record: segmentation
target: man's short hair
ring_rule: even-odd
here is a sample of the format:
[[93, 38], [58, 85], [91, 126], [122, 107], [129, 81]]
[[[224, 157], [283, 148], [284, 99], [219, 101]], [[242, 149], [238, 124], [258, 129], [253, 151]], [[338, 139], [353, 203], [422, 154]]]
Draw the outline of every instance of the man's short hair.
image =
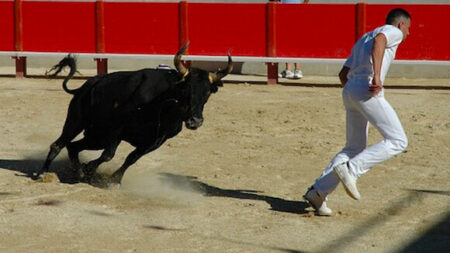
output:
[[411, 19], [411, 17], [409, 13], [405, 10], [401, 8], [395, 8], [397, 9], [392, 9], [388, 14], [386, 20], [386, 24], [388, 24], [392, 25], [397, 22], [398, 22], [399, 19], [403, 17], [404, 18]]

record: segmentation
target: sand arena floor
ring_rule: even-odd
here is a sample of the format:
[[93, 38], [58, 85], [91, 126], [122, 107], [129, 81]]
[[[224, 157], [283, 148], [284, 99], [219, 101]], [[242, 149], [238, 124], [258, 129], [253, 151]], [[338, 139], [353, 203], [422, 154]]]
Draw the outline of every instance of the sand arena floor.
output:
[[[159, 149], [143, 157], [126, 172], [121, 189], [105, 189], [81, 183], [68, 182], [63, 179], [68, 165], [66, 151], [62, 152], [52, 168], [63, 181], [37, 182], [23, 175], [40, 167], [51, 143], [60, 135], [70, 97], [61, 89], [61, 80], [0, 78], [0, 253], [31, 252], [37, 253], [62, 252], [240, 252], [444, 252], [450, 250], [450, 98], [450, 89], [386, 89], [386, 96], [398, 113], [409, 138], [407, 152], [375, 167], [358, 181], [362, 199], [358, 201], [351, 200], [340, 185], [330, 197], [328, 204], [336, 214], [331, 217], [316, 217], [300, 197], [344, 143], [344, 114], [339, 87], [330, 87], [337, 80], [309, 77], [302, 80], [303, 85], [290, 86], [291, 82], [276, 86], [257, 85], [236, 81], [225, 85], [206, 105], [204, 125], [196, 131], [184, 130]], [[118, 168], [132, 147], [123, 142], [114, 159], [100, 167], [100, 172], [108, 174]], [[387, 80], [389, 85], [450, 86], [449, 80], [402, 80]], [[381, 137], [371, 128], [369, 143], [376, 143]], [[83, 159], [88, 160], [97, 157], [99, 152], [84, 152]], [[73, 80], [70, 85], [79, 86], [84, 80]]]

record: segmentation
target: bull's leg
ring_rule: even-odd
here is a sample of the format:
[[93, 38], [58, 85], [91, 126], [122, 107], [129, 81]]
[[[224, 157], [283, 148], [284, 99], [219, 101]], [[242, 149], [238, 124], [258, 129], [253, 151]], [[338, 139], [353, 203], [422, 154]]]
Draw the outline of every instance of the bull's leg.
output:
[[112, 174], [111, 178], [111, 182], [113, 183], [120, 184], [121, 181], [126, 170], [139, 159], [144, 155], [150, 152], [145, 149], [137, 148], [129, 154], [126, 159], [122, 166], [115, 172]]
[[113, 141], [105, 148], [100, 157], [96, 159], [89, 162], [83, 166], [83, 171], [84, 175], [88, 180], [94, 173], [95, 175], [96, 170], [102, 163], [110, 161], [114, 156], [118, 146], [119, 145], [121, 141], [120, 140], [117, 140]]
[[142, 148], [138, 147], [128, 155], [125, 161], [121, 167], [115, 172], [112, 174], [111, 179], [111, 183], [116, 184], [120, 184], [124, 174], [126, 170], [144, 155], [154, 150], [160, 146], [154, 146], [150, 148]]
[[60, 140], [60, 137], [58, 140], [51, 144], [49, 152], [43, 166], [36, 176], [38, 176], [43, 173], [48, 171], [49, 168], [51, 163], [56, 157], [60, 152], [61, 150], [65, 145], [64, 141]]
[[72, 165], [73, 169], [77, 172], [81, 165], [79, 158], [79, 154], [81, 151], [86, 149], [86, 141], [84, 137], [83, 139], [73, 142], [72, 142], [67, 145], [68, 155]]
[[116, 184], [120, 184], [124, 174], [127, 169], [139, 159], [144, 155], [151, 152], [155, 150], [163, 144], [167, 139], [165, 136], [163, 136], [155, 142], [152, 146], [148, 147], [138, 147], [128, 155], [125, 161], [121, 167], [115, 172], [112, 174], [111, 178], [111, 182]]
[[45, 161], [43, 166], [40, 170], [40, 171], [33, 175], [34, 177], [38, 177], [42, 174], [48, 171], [51, 163], [65, 146], [82, 131], [82, 130], [81, 126], [75, 124], [71, 125], [72, 122], [68, 121], [67, 119], [64, 127], [63, 132], [59, 138], [50, 146], [50, 150]]

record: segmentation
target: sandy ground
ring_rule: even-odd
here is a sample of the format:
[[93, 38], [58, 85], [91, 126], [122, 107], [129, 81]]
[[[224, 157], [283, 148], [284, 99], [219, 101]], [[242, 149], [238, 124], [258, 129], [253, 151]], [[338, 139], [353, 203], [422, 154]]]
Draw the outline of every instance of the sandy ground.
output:
[[[358, 181], [362, 199], [358, 201], [351, 200], [340, 185], [330, 197], [328, 204], [334, 211], [333, 217], [317, 217], [300, 197], [344, 143], [344, 113], [339, 88], [309, 85], [330, 82], [319, 78], [304, 78], [302, 86], [279, 85], [275, 86], [228, 83], [210, 99], [205, 109], [205, 124], [197, 131], [184, 130], [159, 149], [145, 156], [126, 172], [121, 189], [106, 189], [67, 180], [67, 154], [63, 151], [52, 167], [62, 181], [36, 182], [23, 175], [40, 167], [51, 143], [59, 136], [71, 97], [62, 90], [60, 80], [0, 78], [0, 253], [25, 252], [45, 253], [54, 252], [255, 252], [450, 252], [450, 147], [450, 89], [386, 89], [386, 96], [397, 111], [409, 138], [407, 152], [375, 167]], [[114, 160], [101, 166], [100, 171], [107, 174], [118, 168], [133, 147], [123, 142]], [[449, 80], [391, 80], [392, 85], [405, 84], [449, 86]], [[99, 152], [84, 152], [83, 160], [95, 158]], [[371, 131], [370, 144], [381, 139], [375, 131]], [[71, 85], [79, 85], [84, 80], [74, 80]]]

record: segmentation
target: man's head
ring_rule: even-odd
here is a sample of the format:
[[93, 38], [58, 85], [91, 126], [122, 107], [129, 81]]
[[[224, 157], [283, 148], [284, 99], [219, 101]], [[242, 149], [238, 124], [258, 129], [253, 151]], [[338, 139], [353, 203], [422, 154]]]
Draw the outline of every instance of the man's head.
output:
[[395, 26], [401, 30], [403, 34], [403, 40], [407, 39], [406, 38], [409, 34], [409, 29], [411, 25], [411, 17], [409, 13], [405, 10], [400, 8], [398, 8], [391, 10], [388, 14], [386, 20], [386, 24], [389, 24]]

